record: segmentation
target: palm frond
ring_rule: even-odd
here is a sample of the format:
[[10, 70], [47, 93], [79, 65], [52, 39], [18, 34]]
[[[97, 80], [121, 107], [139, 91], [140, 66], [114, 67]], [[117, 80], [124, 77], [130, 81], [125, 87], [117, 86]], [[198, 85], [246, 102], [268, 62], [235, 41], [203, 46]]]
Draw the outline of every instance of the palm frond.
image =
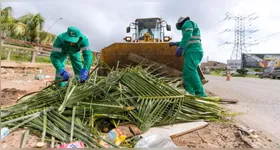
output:
[[[145, 132], [154, 126], [158, 126], [163, 125], [203, 120], [210, 121], [217, 121], [227, 115], [218, 103], [219, 98], [201, 98], [194, 96], [186, 95], [180, 92], [178, 88], [173, 85], [179, 79], [159, 78], [154, 75], [148, 70], [139, 66], [122, 69], [111, 70], [106, 77], [100, 77], [94, 72], [86, 83], [81, 84], [72, 78], [66, 87], [58, 89], [52, 85], [35, 94], [23, 97], [19, 103], [3, 109], [1, 113], [1, 117], [5, 125], [13, 126], [14, 124], [19, 123], [31, 117], [35, 114], [42, 111], [44, 107], [53, 107], [53, 109], [47, 113], [47, 124], [45, 130], [42, 126], [44, 121], [42, 114], [41, 116], [27, 123], [28, 127], [40, 131], [45, 131], [47, 136], [54, 137], [60, 141], [65, 142], [69, 142], [71, 137], [83, 141], [89, 147], [102, 147], [97, 140], [106, 140], [101, 138], [97, 126], [102, 125], [102, 121], [107, 119], [112, 122], [129, 123], [133, 123], [143, 132]], [[73, 108], [75, 108], [75, 114], [73, 114]], [[113, 146], [117, 146], [107, 141]]]

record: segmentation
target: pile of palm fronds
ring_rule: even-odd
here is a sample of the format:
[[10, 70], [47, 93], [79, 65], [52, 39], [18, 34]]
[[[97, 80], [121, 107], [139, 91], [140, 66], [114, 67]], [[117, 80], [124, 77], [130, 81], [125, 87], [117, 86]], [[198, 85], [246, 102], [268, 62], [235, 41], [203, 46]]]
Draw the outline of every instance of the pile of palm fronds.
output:
[[[219, 120], [224, 116], [224, 112], [218, 103], [217, 99], [205, 98], [199, 98], [179, 92], [179, 89], [175, 88], [172, 80], [154, 75], [149, 71], [138, 66], [133, 68], [127, 68], [120, 70], [113, 70], [105, 77], [97, 75], [97, 70], [91, 74], [90, 78], [86, 83], [80, 84], [73, 77], [68, 83], [67, 87], [57, 89], [56, 87], [52, 85], [36, 93], [30, 94], [20, 99], [18, 103], [12, 106], [5, 108], [1, 111], [2, 126], [8, 126], [14, 129], [21, 127], [27, 127], [32, 131], [42, 136], [44, 141], [52, 139], [52, 142], [70, 142], [74, 140], [80, 140], [84, 142], [87, 147], [103, 147], [98, 142], [101, 138], [100, 132], [99, 128], [104, 120], [108, 120], [116, 126], [120, 123], [128, 122], [134, 124], [143, 132], [154, 126], [173, 124], [183, 122], [191, 122], [201, 120], [213, 121], [214, 120]], [[103, 139], [114, 147], [118, 147], [109, 141]]]

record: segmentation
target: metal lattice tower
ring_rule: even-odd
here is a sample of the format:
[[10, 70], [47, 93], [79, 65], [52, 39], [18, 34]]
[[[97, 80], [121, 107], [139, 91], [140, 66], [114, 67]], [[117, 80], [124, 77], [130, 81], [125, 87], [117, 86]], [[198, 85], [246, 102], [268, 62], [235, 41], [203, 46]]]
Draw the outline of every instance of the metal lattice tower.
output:
[[246, 40], [248, 33], [251, 34], [258, 31], [259, 30], [247, 30], [246, 28], [246, 24], [258, 18], [258, 16], [254, 16], [254, 14], [253, 14], [246, 16], [239, 15], [235, 16], [227, 12], [226, 17], [223, 21], [228, 20], [235, 20], [235, 25], [234, 30], [227, 29], [222, 32], [222, 33], [227, 32], [234, 32], [234, 42], [226, 42], [220, 45], [220, 46], [226, 44], [234, 44], [230, 59], [233, 60], [240, 60], [241, 58], [241, 54], [243, 53], [247, 53], [247, 45], [255, 45], [258, 43], [247, 43]]

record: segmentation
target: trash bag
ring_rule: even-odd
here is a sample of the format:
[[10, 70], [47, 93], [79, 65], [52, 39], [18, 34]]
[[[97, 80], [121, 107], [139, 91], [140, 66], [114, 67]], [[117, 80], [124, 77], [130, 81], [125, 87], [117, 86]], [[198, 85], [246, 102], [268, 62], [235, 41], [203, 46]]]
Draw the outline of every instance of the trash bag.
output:
[[150, 135], [146, 137], [144, 137], [137, 142], [134, 148], [178, 148], [175, 144], [171, 139], [169, 136], [157, 134], [153, 134], [151, 135]]

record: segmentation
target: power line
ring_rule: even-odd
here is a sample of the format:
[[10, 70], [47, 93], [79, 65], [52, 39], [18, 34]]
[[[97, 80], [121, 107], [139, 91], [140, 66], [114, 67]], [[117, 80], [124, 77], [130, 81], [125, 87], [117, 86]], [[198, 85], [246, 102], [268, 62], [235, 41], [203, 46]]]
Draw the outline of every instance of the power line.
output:
[[48, 28], [46, 32], [48, 32], [53, 26], [56, 22], [63, 19], [64, 18], [60, 18], [58, 19]]
[[264, 37], [260, 38], [256, 40], [254, 40], [255, 42], [260, 40], [263, 39], [270, 37], [275, 35], [280, 34], [280, 32], [276, 32], [276, 33], [271, 34]]
[[222, 21], [221, 22], [229, 20], [235, 20], [235, 26], [234, 30], [228, 29], [226, 29], [222, 32], [218, 34], [221, 34], [225, 32], [234, 32], [234, 40], [235, 41], [231, 42], [226, 41], [226, 42], [219, 45], [220, 46], [227, 44], [232, 44], [234, 45], [230, 59], [233, 60], [240, 60], [241, 58], [241, 54], [243, 53], [247, 53], [247, 46], [254, 45], [258, 44], [256, 43], [247, 43], [246, 40], [246, 36], [247, 36], [254, 33], [258, 31], [259, 30], [250, 30], [246, 29], [246, 23], [247, 21], [250, 22], [258, 18], [258, 16], [255, 16], [255, 13], [245, 16], [243, 15], [232, 15], [232, 14], [228, 12], [226, 15], [225, 19]]

